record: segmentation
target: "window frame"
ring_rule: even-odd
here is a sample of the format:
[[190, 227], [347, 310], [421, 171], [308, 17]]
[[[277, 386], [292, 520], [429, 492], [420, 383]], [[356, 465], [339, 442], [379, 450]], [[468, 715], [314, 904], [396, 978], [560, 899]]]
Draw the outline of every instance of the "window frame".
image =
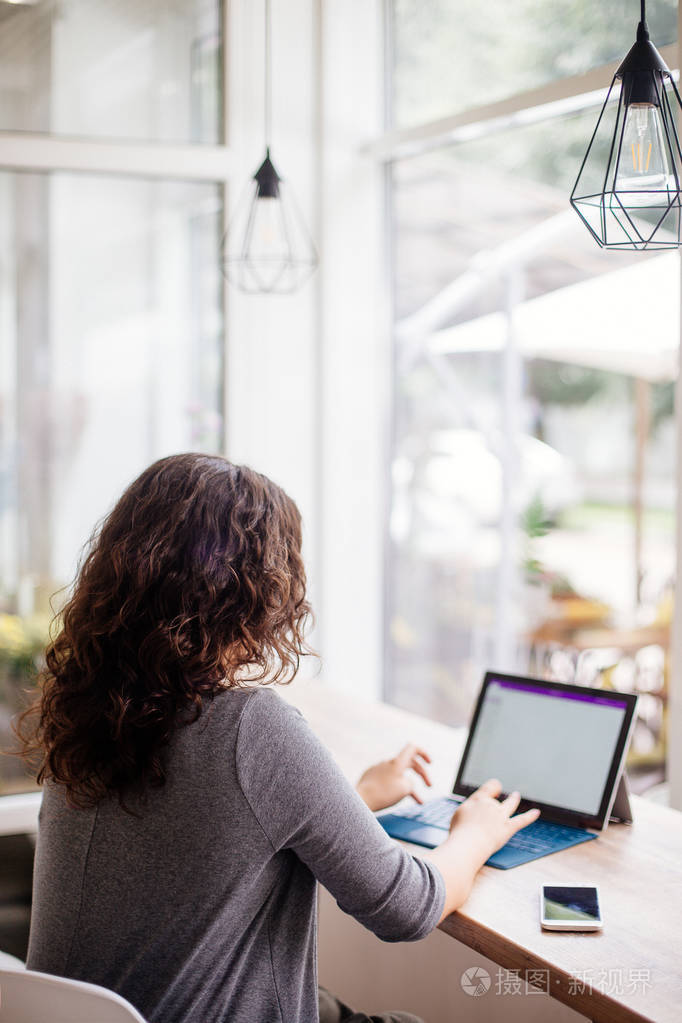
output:
[[[542, 122], [564, 113], [594, 109], [595, 116], [604, 99], [619, 62], [612, 62], [593, 69], [585, 73], [556, 80], [531, 90], [518, 92], [503, 100], [420, 123], [403, 129], [393, 129], [388, 119], [384, 133], [366, 144], [362, 151], [386, 169], [399, 160], [406, 160], [440, 148], [482, 137], [508, 128]], [[670, 805], [682, 811], [682, 599], [676, 600], [672, 628], [669, 688], [667, 769], [670, 786]], [[675, 414], [677, 438], [676, 580], [682, 580], [682, 478], [682, 373], [678, 373], [675, 388]], [[682, 0], [678, 0], [677, 43], [661, 47], [660, 52], [678, 82], [682, 65]], [[393, 0], [383, 0], [387, 44], [385, 52], [385, 86], [389, 97], [392, 92], [393, 53], [391, 46], [391, 30], [394, 7]], [[385, 535], [383, 629], [385, 652], [389, 644], [388, 591], [390, 545], [388, 541], [388, 512], [383, 523]], [[384, 206], [386, 219], [385, 236], [391, 238], [391, 182], [387, 174]], [[391, 383], [391, 407], [387, 413], [389, 436], [394, 439], [393, 376]], [[386, 506], [389, 510], [391, 488], [390, 465], [387, 459], [385, 483], [387, 493]], [[387, 699], [387, 676], [388, 658], [385, 653], [383, 669], [383, 698]], [[395, 367], [395, 323], [392, 318], [390, 328], [393, 339], [392, 363]], [[392, 253], [387, 248], [385, 271], [390, 276]], [[682, 366], [682, 314], [680, 320], [680, 366]], [[682, 278], [682, 258], [679, 270]]]
[[[222, 200], [222, 234], [227, 230], [228, 216], [227, 192], [234, 177], [234, 155], [228, 143], [230, 135], [229, 106], [225, 99], [229, 94], [230, 79], [228, 63], [230, 0], [220, 0], [219, 12], [221, 29], [220, 112], [220, 135], [223, 141], [218, 144], [99, 140], [47, 133], [0, 130], [0, 171], [53, 173], [59, 172], [164, 181], [173, 180], [214, 184], [219, 188]], [[32, 833], [37, 830], [42, 791], [0, 795], [0, 834]], [[223, 367], [220, 391], [223, 428], [221, 447], [223, 454], [227, 446], [226, 376], [228, 359], [227, 344], [227, 325], [228, 303], [227, 289], [222, 285]]]
[[[218, 144], [99, 140], [47, 133], [0, 130], [0, 171], [23, 172], [68, 172], [154, 180], [179, 180], [202, 183], [213, 183], [221, 189], [223, 214], [222, 232], [226, 231], [228, 219], [227, 191], [234, 176], [234, 155], [228, 143], [230, 132], [228, 96], [230, 85], [228, 61], [230, 0], [220, 0], [219, 10], [221, 30], [220, 111], [220, 131], [222, 142]], [[221, 412], [224, 425], [227, 421], [225, 403], [226, 387], [223, 379]], [[223, 324], [227, 323], [227, 289], [223, 287]], [[223, 334], [223, 366], [227, 363], [226, 338]], [[223, 449], [227, 443], [223, 426]]]

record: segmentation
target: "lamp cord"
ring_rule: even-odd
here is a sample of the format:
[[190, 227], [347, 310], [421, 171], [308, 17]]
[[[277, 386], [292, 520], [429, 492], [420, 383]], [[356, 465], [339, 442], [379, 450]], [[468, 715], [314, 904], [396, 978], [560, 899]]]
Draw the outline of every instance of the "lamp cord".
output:
[[641, 24], [646, 27], [646, 15], [645, 6], [646, 0], [641, 0]]
[[271, 136], [271, 109], [272, 105], [271, 84], [271, 47], [270, 0], [264, 0], [264, 15], [265, 19], [264, 40], [264, 129], [266, 149], [269, 151]]

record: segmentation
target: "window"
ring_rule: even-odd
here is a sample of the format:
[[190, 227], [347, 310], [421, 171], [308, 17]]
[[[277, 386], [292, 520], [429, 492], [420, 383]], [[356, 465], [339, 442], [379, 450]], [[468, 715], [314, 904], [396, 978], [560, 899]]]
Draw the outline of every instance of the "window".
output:
[[108, 137], [126, 140], [217, 143], [222, 138], [220, 77], [221, 73], [220, 4], [215, 0], [92, 0], [44, 0], [38, 3], [0, 4], [0, 109], [2, 129], [7, 129], [86, 137]]
[[[431, 141], [391, 165], [391, 198], [395, 368], [388, 551], [386, 690], [389, 700], [456, 725], [467, 721], [483, 672], [489, 667], [638, 690], [643, 693], [631, 765], [662, 779], [664, 747], [663, 720], [675, 560], [674, 524], [675, 480], [673, 393], [679, 338], [679, 267], [677, 254], [613, 254], [600, 251], [567, 203], [599, 109], [590, 106], [579, 113], [548, 115], [537, 123], [491, 128], [484, 123], [468, 142]], [[396, 127], [494, 100], [624, 55], [634, 37], [636, 20], [623, 3], [591, 8], [561, 0], [516, 5], [513, 29], [492, 9], [394, 0], [392, 81]], [[678, 5], [661, 3], [652, 12], [650, 27], [657, 44], [674, 39]]]
[[[486, 0], [485, 4], [454, 3], [449, 0], [391, 0], [393, 122], [396, 127], [407, 127], [491, 103], [622, 58], [633, 43], [638, 11], [631, 0], [616, 0], [586, 5], [577, 0], [518, 0], [512, 5], [506, 0]], [[675, 42], [677, 30], [677, 0], [656, 0], [647, 9], [647, 23], [658, 47]]]
[[[59, 607], [76, 572], [77, 557], [95, 525], [129, 481], [154, 459], [179, 450], [221, 451], [223, 442], [223, 290], [218, 246], [224, 229], [222, 177], [209, 178], [203, 165], [219, 167], [222, 149], [220, 4], [206, 0], [109, 4], [68, 0], [62, 4], [0, 5], [0, 130], [17, 131], [11, 156], [0, 146], [0, 747], [13, 748], [9, 722], [40, 662], [53, 606]], [[1, 757], [0, 792], [20, 791], [30, 785], [19, 762]], [[128, 171], [138, 165], [144, 153], [145, 178]], [[45, 132], [38, 168], [34, 143]], [[102, 148], [95, 137], [121, 140]], [[193, 143], [203, 158], [191, 160]]]

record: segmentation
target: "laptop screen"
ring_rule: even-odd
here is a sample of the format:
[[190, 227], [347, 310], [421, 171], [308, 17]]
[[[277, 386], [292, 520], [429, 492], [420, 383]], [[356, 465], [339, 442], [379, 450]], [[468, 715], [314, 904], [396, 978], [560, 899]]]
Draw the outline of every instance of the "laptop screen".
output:
[[561, 808], [589, 818], [597, 817], [603, 809], [607, 785], [618, 770], [631, 720], [634, 698], [628, 695], [489, 674], [483, 689], [456, 784], [472, 790], [492, 776], [500, 780], [506, 792], [519, 790], [525, 802]]

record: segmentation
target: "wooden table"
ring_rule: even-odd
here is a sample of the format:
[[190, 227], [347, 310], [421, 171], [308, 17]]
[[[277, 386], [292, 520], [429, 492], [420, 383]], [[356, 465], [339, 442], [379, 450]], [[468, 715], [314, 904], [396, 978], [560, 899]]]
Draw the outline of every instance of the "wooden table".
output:
[[[533, 976], [554, 997], [594, 1021], [653, 1021], [663, 1023], [682, 1020], [682, 814], [634, 797], [634, 826], [612, 825], [596, 840], [504, 872], [484, 866], [464, 907], [440, 924], [442, 930], [526, 981], [526, 971], [541, 971]], [[353, 783], [368, 764], [394, 754], [406, 741], [416, 741], [432, 753], [434, 790], [450, 791], [466, 732], [462, 729], [452, 729], [380, 703], [362, 701], [326, 687], [320, 680], [295, 684], [279, 691], [301, 710]], [[605, 925], [599, 934], [544, 933], [539, 926], [539, 890], [541, 883], [563, 883], [574, 881], [594, 882], [600, 887]], [[408, 846], [418, 856], [419, 847]]]

